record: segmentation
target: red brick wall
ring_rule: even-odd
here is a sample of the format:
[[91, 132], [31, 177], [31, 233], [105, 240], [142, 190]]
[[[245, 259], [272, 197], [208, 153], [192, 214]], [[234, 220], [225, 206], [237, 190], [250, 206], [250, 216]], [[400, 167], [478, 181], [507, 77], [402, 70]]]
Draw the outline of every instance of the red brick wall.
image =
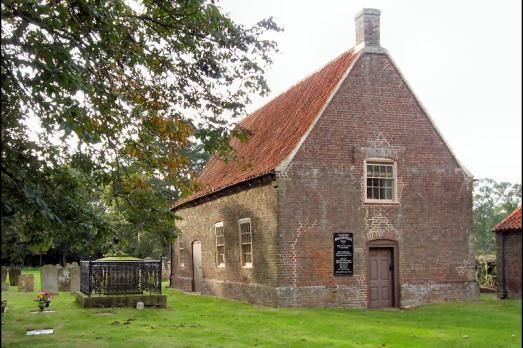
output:
[[[279, 236], [280, 255], [278, 281], [279, 306], [305, 305], [367, 307], [367, 241], [387, 238], [399, 243], [399, 269], [402, 307], [445, 300], [478, 298], [477, 285], [474, 280], [471, 181], [460, 168], [387, 57], [380, 54], [367, 54], [361, 57], [286, 170], [278, 176]], [[397, 161], [399, 204], [363, 204], [363, 162], [367, 157], [386, 157]], [[350, 277], [333, 277], [332, 232], [354, 232], [354, 275]]]
[[[178, 262], [174, 265], [174, 287], [187, 291], [192, 291], [192, 241], [201, 240], [204, 293], [260, 304], [272, 306], [276, 306], [276, 267], [277, 249], [275, 245], [276, 231], [276, 190], [272, 185], [268, 184], [216, 199], [191, 208], [185, 208], [176, 213], [184, 219], [176, 223], [182, 233], [180, 237], [184, 243], [184, 267], [179, 267]], [[238, 219], [250, 218], [252, 231], [253, 265], [251, 269], [241, 267], [240, 262]], [[215, 245], [214, 224], [222, 220], [224, 224], [225, 248], [225, 269], [217, 268], [215, 260]]]
[[[175, 267], [174, 286], [190, 292], [192, 277], [191, 244], [195, 239], [202, 242], [204, 293], [272, 306], [324, 306], [367, 307], [367, 241], [389, 239], [398, 242], [399, 261], [400, 302], [402, 307], [447, 300], [474, 299], [479, 295], [474, 278], [471, 179], [461, 170], [386, 56], [378, 54], [367, 54], [359, 60], [286, 170], [278, 175], [274, 183], [233, 194], [177, 212], [185, 220], [179, 224], [185, 246], [185, 268]], [[367, 204], [363, 202], [363, 162], [367, 157], [387, 157], [397, 162], [399, 204]], [[354, 275], [349, 277], [333, 277], [332, 232], [354, 232]], [[237, 219], [250, 217], [252, 221], [254, 260], [253, 270], [240, 268]], [[224, 220], [225, 232], [226, 270], [216, 269], [214, 249], [214, 224]]]
[[[505, 244], [505, 275], [506, 277], [505, 286], [508, 298], [521, 298], [522, 265], [522, 235], [521, 231], [516, 232], [504, 232]], [[500, 296], [501, 286], [503, 280], [502, 263], [501, 236], [501, 232], [496, 233], [497, 259], [496, 265], [497, 287], [497, 295]]]

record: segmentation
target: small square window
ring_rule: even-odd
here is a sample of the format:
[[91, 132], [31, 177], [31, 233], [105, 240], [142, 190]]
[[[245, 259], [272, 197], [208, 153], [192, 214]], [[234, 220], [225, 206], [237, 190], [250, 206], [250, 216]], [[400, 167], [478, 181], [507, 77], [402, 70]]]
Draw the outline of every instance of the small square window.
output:
[[366, 169], [366, 179], [365, 177], [366, 188], [365, 192], [367, 201], [378, 201], [391, 202], [395, 201], [395, 164], [391, 162], [378, 163], [369, 161], [365, 163]]

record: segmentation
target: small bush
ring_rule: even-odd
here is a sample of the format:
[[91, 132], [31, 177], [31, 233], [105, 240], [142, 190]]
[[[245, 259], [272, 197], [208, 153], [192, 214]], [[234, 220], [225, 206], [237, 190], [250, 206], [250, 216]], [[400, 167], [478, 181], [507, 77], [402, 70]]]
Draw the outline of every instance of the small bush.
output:
[[476, 257], [476, 279], [480, 287], [488, 288], [492, 289], [496, 287], [496, 255], [481, 255]]

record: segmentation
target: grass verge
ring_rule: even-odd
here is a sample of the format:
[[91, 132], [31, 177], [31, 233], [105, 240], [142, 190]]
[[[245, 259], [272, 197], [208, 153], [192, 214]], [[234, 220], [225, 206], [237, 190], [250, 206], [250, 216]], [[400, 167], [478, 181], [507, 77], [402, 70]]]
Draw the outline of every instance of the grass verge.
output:
[[[8, 312], [2, 315], [2, 347], [93, 347], [197, 347], [428, 347], [521, 347], [521, 300], [498, 300], [492, 295], [482, 295], [479, 302], [434, 304], [407, 310], [374, 310], [265, 308], [207, 296], [191, 296], [172, 289], [162, 289], [168, 297], [167, 308], [138, 310], [130, 308], [98, 309], [82, 309], [74, 301], [74, 297], [68, 293], [61, 293], [54, 298], [49, 309], [56, 312], [44, 314], [31, 313], [38, 310], [37, 305], [33, 300], [35, 293], [19, 293], [16, 287], [10, 287], [9, 291], [2, 293], [2, 298], [8, 301]], [[55, 334], [42, 336], [26, 336], [26, 330], [54, 328]], [[39, 288], [39, 273], [37, 269], [24, 269], [24, 273], [35, 273], [35, 288]]]

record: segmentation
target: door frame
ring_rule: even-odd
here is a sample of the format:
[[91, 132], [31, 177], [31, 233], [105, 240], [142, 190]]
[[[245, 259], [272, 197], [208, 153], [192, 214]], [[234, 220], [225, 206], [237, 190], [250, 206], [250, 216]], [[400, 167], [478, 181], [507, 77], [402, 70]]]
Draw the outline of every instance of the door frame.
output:
[[370, 267], [370, 260], [369, 253], [371, 248], [390, 248], [392, 251], [393, 276], [392, 293], [393, 291], [392, 300], [392, 308], [400, 308], [400, 298], [399, 265], [399, 251], [398, 242], [391, 240], [383, 239], [378, 240], [367, 241], [367, 270], [366, 274], [367, 282], [367, 308], [370, 308], [370, 289], [369, 285], [370, 281], [369, 277]]
[[[203, 265], [202, 244], [200, 240], [195, 240], [191, 242], [191, 254], [192, 274], [192, 292], [196, 292], [195, 277], [195, 272], [194, 253], [194, 244], [199, 242], [200, 246], [200, 256], [202, 265], [201, 265], [203, 268]], [[203, 269], [202, 271], [202, 278], [201, 280], [203, 284]]]

